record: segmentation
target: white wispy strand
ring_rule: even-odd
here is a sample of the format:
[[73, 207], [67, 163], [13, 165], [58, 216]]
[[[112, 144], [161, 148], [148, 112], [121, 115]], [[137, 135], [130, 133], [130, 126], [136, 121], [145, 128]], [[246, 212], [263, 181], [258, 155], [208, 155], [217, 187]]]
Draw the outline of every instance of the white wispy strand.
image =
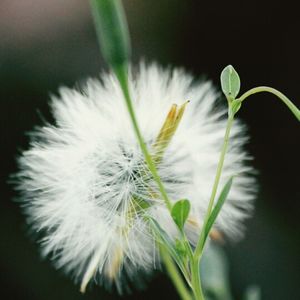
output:
[[[132, 277], [138, 270], [149, 272], [159, 265], [154, 241], [144, 218], [144, 211], [136, 207], [135, 198], [142, 199], [151, 205], [147, 212], [153, 216], [169, 234], [176, 236], [176, 230], [162, 201], [145, 163], [131, 125], [120, 88], [114, 75], [104, 74], [100, 80], [88, 80], [81, 90], [61, 88], [58, 96], [52, 98], [51, 106], [56, 125], [46, 124], [33, 132], [30, 148], [19, 158], [18, 188], [22, 193], [22, 203], [33, 230], [41, 233], [41, 244], [43, 255], [52, 257], [55, 265], [82, 281], [82, 291], [92, 275], [101, 280], [115, 280], [120, 289], [122, 274]], [[154, 64], [148, 66], [141, 64], [137, 73], [130, 78], [130, 88], [137, 117], [145, 140], [150, 150], [173, 103], [182, 104], [186, 99], [190, 100], [180, 124], [158, 167], [159, 173], [173, 202], [183, 197], [190, 200], [192, 206], [191, 217], [186, 226], [188, 237], [195, 243], [207, 208], [224, 134], [226, 109], [218, 107], [216, 100], [218, 96], [210, 82], [196, 82], [181, 69], [165, 70]], [[254, 180], [249, 174], [253, 170], [245, 163], [249, 158], [243, 148], [246, 139], [244, 127], [237, 123], [233, 127], [229, 151], [226, 158], [221, 183], [221, 187], [231, 175], [238, 175], [214, 227], [233, 239], [242, 234], [242, 221], [249, 215], [254, 188]]]

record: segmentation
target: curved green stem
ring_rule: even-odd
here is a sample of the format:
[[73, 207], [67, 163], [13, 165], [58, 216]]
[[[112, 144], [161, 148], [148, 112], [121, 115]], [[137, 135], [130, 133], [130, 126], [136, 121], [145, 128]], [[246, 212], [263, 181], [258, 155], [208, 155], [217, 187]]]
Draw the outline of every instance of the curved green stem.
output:
[[250, 96], [257, 93], [263, 92], [267, 92], [273, 94], [282, 100], [296, 117], [298, 120], [299, 122], [300, 120], [300, 111], [284, 94], [277, 90], [273, 88], [265, 86], [260, 86], [251, 89], [243, 94], [242, 96], [238, 98], [238, 100], [243, 101]]
[[130, 95], [128, 87], [127, 74], [127, 66], [124, 64], [114, 68], [115, 73], [119, 81], [122, 91], [124, 95], [129, 114], [132, 122], [133, 127], [141, 149], [145, 158], [148, 167], [154, 179], [158, 186], [159, 190], [166, 205], [170, 212], [171, 211], [172, 205], [162, 182], [159, 175], [156, 167], [153, 161], [141, 134], [135, 114]]
[[181, 298], [181, 299], [186, 300], [192, 300], [192, 298], [186, 287], [185, 283], [183, 281], [181, 276], [178, 271], [178, 270], [171, 257], [163, 246], [160, 247], [161, 256], [169, 275], [171, 279]]

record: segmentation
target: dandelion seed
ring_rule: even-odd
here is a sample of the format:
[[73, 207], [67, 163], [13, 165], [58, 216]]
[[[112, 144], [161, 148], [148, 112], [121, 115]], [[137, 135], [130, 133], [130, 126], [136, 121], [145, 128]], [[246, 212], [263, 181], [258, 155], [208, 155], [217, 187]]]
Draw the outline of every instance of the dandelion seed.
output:
[[[158, 252], [144, 215], [152, 215], [171, 236], [176, 237], [177, 230], [162, 200], [136, 140], [120, 88], [114, 75], [104, 74], [100, 80], [89, 80], [81, 91], [64, 88], [60, 89], [60, 96], [52, 98], [51, 107], [56, 121], [55, 125], [46, 124], [33, 132], [30, 148], [19, 158], [20, 170], [17, 176], [17, 187], [22, 193], [22, 203], [32, 229], [41, 235], [40, 243], [43, 255], [52, 257], [54, 264], [74, 276], [81, 284], [82, 293], [92, 277], [101, 282], [115, 282], [120, 291], [124, 288], [123, 279], [127, 277], [132, 280], [138, 272], [149, 273], [158, 266]], [[191, 203], [191, 214], [185, 229], [192, 244], [196, 242], [207, 207], [223, 138], [226, 109], [216, 107], [218, 95], [210, 82], [197, 82], [182, 70], [164, 70], [155, 64], [148, 66], [141, 64], [136, 76], [130, 75], [130, 86], [136, 113], [144, 139], [154, 158], [160, 176], [172, 201], [187, 197]], [[238, 123], [232, 129], [233, 136], [225, 163], [221, 184], [233, 174], [239, 174], [233, 185], [229, 196], [215, 224], [215, 237], [221, 232], [232, 239], [242, 234], [242, 222], [250, 213], [255, 180], [248, 174], [253, 171], [246, 163], [249, 158], [243, 147], [247, 139], [242, 125]], [[190, 103], [186, 104], [185, 99], [189, 99]]]

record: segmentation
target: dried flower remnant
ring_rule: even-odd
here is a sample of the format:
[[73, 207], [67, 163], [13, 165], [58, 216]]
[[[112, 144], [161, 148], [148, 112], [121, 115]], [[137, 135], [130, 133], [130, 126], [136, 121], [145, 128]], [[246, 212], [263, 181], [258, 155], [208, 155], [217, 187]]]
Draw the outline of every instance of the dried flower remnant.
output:
[[[56, 267], [62, 268], [81, 282], [82, 293], [93, 276], [100, 282], [115, 282], [121, 292], [125, 278], [133, 279], [138, 271], [149, 273], [159, 266], [159, 255], [145, 216], [149, 215], [156, 219], [162, 227], [174, 239], [178, 232], [146, 164], [133, 130], [117, 79], [111, 74], [104, 74], [100, 80], [88, 80], [82, 91], [62, 88], [59, 96], [52, 99], [51, 108], [56, 121], [55, 125], [46, 124], [32, 133], [32, 140], [29, 150], [23, 152], [19, 160], [18, 188], [22, 193], [23, 206], [33, 230], [41, 233], [40, 242], [43, 255], [52, 257]], [[143, 136], [157, 166], [159, 174], [171, 200], [175, 201], [184, 197], [191, 201], [191, 213], [184, 229], [191, 243], [196, 244], [207, 207], [224, 132], [226, 109], [217, 108], [216, 101], [218, 95], [209, 82], [195, 82], [192, 76], [179, 69], [165, 70], [154, 64], [148, 66], [141, 64], [135, 75], [130, 76], [129, 83], [134, 107]], [[228, 198], [217, 219], [212, 233], [223, 233], [231, 238], [239, 237], [242, 232], [242, 222], [250, 213], [254, 187], [254, 178], [248, 175], [253, 171], [246, 163], [249, 158], [243, 147], [247, 139], [243, 126], [237, 122], [232, 131], [233, 136], [225, 163], [221, 185], [233, 174], [239, 174], [233, 185]], [[184, 99], [191, 100], [188, 104]]]

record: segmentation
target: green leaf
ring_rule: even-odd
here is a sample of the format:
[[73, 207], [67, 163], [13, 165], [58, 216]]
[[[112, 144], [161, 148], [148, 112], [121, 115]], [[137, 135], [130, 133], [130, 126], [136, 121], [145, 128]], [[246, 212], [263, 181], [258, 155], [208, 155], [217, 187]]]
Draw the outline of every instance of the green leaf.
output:
[[126, 64], [129, 58], [130, 54], [130, 43], [127, 23], [122, 5], [120, 0], [90, 0], [96, 30], [102, 53], [106, 62], [114, 68], [121, 65]]
[[238, 112], [238, 111], [241, 107], [241, 101], [238, 99], [236, 99], [232, 101], [232, 110], [234, 114]]
[[222, 90], [226, 97], [231, 100], [235, 99], [238, 94], [240, 90], [240, 79], [238, 74], [233, 67], [234, 66], [228, 65], [230, 66], [225, 67], [222, 72], [221, 75], [221, 84]]
[[207, 223], [205, 229], [205, 239], [206, 239], [217, 217], [228, 195], [232, 185], [233, 179], [233, 177], [231, 177], [227, 182], [223, 188], [219, 197], [217, 201], [215, 206], [210, 215]]
[[230, 104], [230, 112], [233, 116], [240, 110], [242, 103], [242, 101], [238, 99], [233, 100]]
[[187, 250], [185, 245], [183, 241], [178, 239], [177, 238], [175, 245], [176, 250], [178, 254], [182, 257], [185, 257], [187, 254]]
[[174, 221], [181, 231], [183, 228], [190, 211], [190, 203], [187, 199], [183, 199], [177, 201], [172, 208], [171, 214]]

